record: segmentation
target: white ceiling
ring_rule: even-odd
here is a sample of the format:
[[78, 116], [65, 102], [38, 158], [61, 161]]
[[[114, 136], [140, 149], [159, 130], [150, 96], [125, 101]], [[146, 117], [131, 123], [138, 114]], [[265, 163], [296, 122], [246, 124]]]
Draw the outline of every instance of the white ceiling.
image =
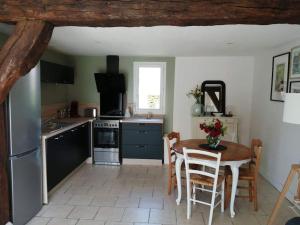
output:
[[[153, 27], [139, 27], [127, 28], [123, 27], [109, 28], [75, 27], [55, 27], [49, 46], [53, 49], [69, 54], [78, 55], [85, 55], [96, 56], [114, 54], [122, 56], [196, 56], [219, 55], [252, 55], [256, 52], [265, 49], [273, 48], [286, 43], [300, 39], [300, 25], [270, 25], [266, 26], [250, 25], [224, 25], [220, 26], [182, 27], [163, 26]], [[5, 26], [0, 26], [0, 31], [5, 31]]]

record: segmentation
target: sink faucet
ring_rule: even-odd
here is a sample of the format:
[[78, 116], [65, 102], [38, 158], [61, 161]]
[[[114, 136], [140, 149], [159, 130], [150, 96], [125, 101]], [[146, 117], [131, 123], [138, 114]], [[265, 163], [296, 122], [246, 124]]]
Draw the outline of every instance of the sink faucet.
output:
[[152, 112], [148, 112], [147, 117], [147, 119], [151, 119], [153, 116]]

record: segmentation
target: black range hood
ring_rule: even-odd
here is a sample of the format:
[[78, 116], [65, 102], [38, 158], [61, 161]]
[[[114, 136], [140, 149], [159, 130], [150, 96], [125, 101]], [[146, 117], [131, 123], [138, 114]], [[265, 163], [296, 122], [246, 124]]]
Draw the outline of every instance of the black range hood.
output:
[[94, 74], [98, 92], [102, 93], [105, 92], [113, 92], [124, 93], [126, 92], [125, 83], [125, 78], [123, 74], [119, 74], [119, 56], [111, 55], [110, 55], [106, 57], [107, 68], [107, 72], [105, 73], [96, 73]]
[[107, 73], [94, 73], [98, 92], [100, 93], [100, 116], [106, 116], [123, 117], [125, 113], [125, 106], [126, 94], [125, 79], [124, 75], [119, 73], [119, 56], [107, 56], [106, 60], [107, 60]]

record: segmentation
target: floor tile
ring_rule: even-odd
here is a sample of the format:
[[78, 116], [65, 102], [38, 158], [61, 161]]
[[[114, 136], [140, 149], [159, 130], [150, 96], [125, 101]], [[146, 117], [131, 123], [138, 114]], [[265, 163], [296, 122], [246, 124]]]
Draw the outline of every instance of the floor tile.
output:
[[104, 221], [90, 220], [79, 220], [77, 224], [75, 225], [104, 225], [105, 223]]
[[149, 223], [169, 224], [176, 224], [176, 218], [175, 211], [171, 210], [165, 210], [151, 209], [149, 221]]
[[96, 196], [92, 201], [90, 205], [95, 206], [108, 206], [110, 207], [115, 206], [116, 202], [118, 198], [117, 197], [107, 196]]
[[149, 214], [150, 210], [149, 209], [133, 208], [126, 208], [125, 211], [124, 215], [122, 219], [122, 222], [126, 222], [147, 223], [149, 219]]
[[77, 220], [71, 219], [66, 219], [54, 218], [46, 225], [75, 225], [77, 222]]
[[124, 208], [105, 207], [101, 207], [98, 212], [95, 218], [95, 220], [108, 221], [121, 221], [122, 218], [124, 213]]
[[120, 197], [116, 202], [116, 207], [133, 208], [138, 208], [140, 200], [140, 198], [136, 197], [132, 197], [128, 198]]
[[111, 221], [109, 222], [108, 222], [104, 225], [135, 225], [133, 223], [125, 222], [117, 222]]
[[35, 217], [28, 223], [26, 224], [29, 225], [46, 225], [50, 220], [50, 218], [36, 217]]
[[70, 194], [55, 194], [57, 195], [50, 196], [49, 200], [49, 204], [52, 205], [52, 204], [59, 205], [63, 205], [67, 203], [71, 198], [74, 195]]
[[95, 207], [81, 206], [76, 206], [69, 215], [68, 218], [77, 219], [93, 219], [97, 213], [99, 209], [99, 207]]
[[139, 206], [139, 208], [159, 209], [163, 209], [163, 199], [161, 198], [141, 198]]
[[161, 225], [161, 224], [147, 223], [134, 223], [134, 225]]
[[86, 206], [90, 204], [92, 201], [94, 197], [95, 196], [83, 195], [73, 195], [67, 203], [69, 205], [86, 205]]
[[70, 213], [74, 207], [73, 206], [63, 205], [50, 205], [41, 216], [44, 217], [64, 218], [66, 218]]

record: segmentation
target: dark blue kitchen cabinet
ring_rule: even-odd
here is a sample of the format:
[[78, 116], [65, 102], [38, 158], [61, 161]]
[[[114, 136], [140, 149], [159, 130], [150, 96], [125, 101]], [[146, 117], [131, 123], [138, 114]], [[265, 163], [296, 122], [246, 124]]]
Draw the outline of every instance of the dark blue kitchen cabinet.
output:
[[89, 156], [90, 148], [89, 143], [89, 122], [84, 124], [76, 127], [61, 133], [55, 136], [48, 138], [46, 142], [46, 151], [47, 173], [47, 180], [48, 192], [54, 187], [75, 169], [86, 160]]
[[74, 84], [74, 68], [69, 66], [63, 65], [45, 61], [42, 60], [40, 63], [41, 73], [41, 81], [45, 83], [55, 83], [70, 84]]
[[141, 159], [159, 159], [163, 160], [163, 128], [162, 124], [140, 123], [121, 123], [121, 146], [122, 158]]

